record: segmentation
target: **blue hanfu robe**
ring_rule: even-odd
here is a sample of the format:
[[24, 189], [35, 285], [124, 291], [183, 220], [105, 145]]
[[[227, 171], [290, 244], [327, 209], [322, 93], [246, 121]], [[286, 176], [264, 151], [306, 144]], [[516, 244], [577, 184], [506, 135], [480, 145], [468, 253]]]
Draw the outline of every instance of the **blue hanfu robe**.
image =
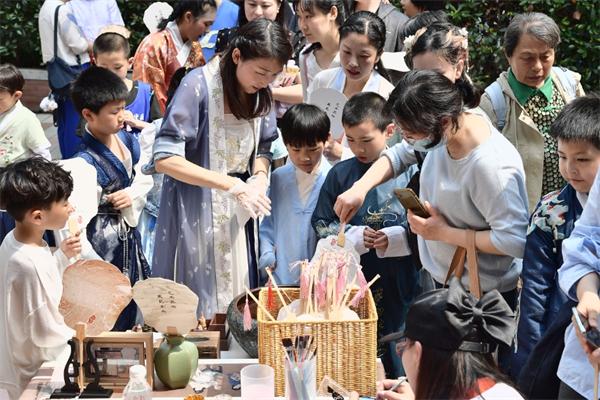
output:
[[[101, 258], [117, 267], [129, 278], [132, 285], [140, 279], [145, 279], [150, 276], [150, 269], [142, 250], [140, 234], [136, 228], [137, 219], [145, 201], [145, 194], [153, 184], [150, 178], [150, 185], [145, 185], [134, 193], [130, 193], [133, 205], [127, 209], [119, 210], [115, 209], [112, 204], [106, 200], [106, 195], [131, 187], [136, 177], [136, 172], [133, 168], [138, 162], [140, 158], [140, 148], [138, 142], [128, 132], [120, 131], [117, 135], [131, 155], [133, 173], [129, 175], [123, 163], [103, 144], [96, 139], [86, 130], [82, 138], [83, 149], [76, 155], [82, 158], [97, 170], [97, 182], [102, 191], [98, 207], [98, 213], [89, 223], [87, 227], [87, 237], [94, 250]], [[136, 323], [137, 305], [132, 301], [123, 311], [115, 324], [113, 330], [120, 331], [131, 329]], [[147, 180], [147, 176], [141, 175], [136, 178]]]
[[321, 187], [330, 169], [330, 164], [323, 159], [318, 168], [313, 186], [305, 204], [302, 204], [297, 181], [297, 167], [291, 162], [277, 169], [272, 173], [269, 194], [272, 208], [271, 215], [264, 218], [260, 226], [260, 253], [259, 266], [261, 270], [274, 264], [275, 268], [273, 274], [277, 283], [281, 285], [295, 285], [299, 284], [300, 268], [290, 268], [290, 264], [307, 259], [309, 260], [313, 257], [318, 239], [316, 233], [311, 225], [311, 218], [318, 199]]
[[[251, 233], [238, 233], [248, 220], [234, 198], [224, 191], [192, 185], [179, 181], [165, 174], [156, 231], [153, 261], [153, 275], [174, 280], [187, 286], [199, 296], [199, 311], [208, 317], [217, 312], [225, 312], [233, 298], [244, 291], [243, 285], [251, 283], [248, 278], [254, 275], [254, 284], [257, 278], [256, 265], [249, 260], [249, 253], [241, 256], [238, 245], [241, 240], [246, 241], [245, 249], [249, 251], [254, 247], [250, 240]], [[175, 156], [180, 156], [201, 167], [227, 175], [228, 140], [224, 127], [224, 97], [218, 56], [202, 67], [192, 70], [184, 77], [167, 109], [163, 124], [155, 139], [153, 154], [153, 160]], [[255, 149], [248, 162], [248, 171], [252, 168], [253, 159], [257, 157], [271, 158], [270, 145], [277, 136], [275, 114], [271, 111], [270, 115], [249, 121], [253, 126]], [[154, 172], [152, 163], [145, 168], [146, 173]]]
[[522, 286], [519, 304], [519, 315], [517, 335], [515, 343], [516, 350], [512, 355], [510, 374], [516, 381], [531, 352], [540, 341], [550, 327], [556, 320], [562, 306], [568, 301], [568, 297], [560, 288], [558, 282], [558, 270], [563, 264], [562, 241], [570, 236], [583, 210], [577, 191], [568, 183], [563, 189], [544, 195], [531, 216], [527, 236], [523, 261], [523, 269], [521, 274]]
[[[394, 188], [405, 188], [417, 167], [411, 167], [408, 171], [376, 187], [368, 192], [362, 206], [351, 220], [347, 221], [346, 240], [351, 240], [361, 257], [360, 261], [365, 278], [369, 281], [378, 274], [382, 277], [371, 287], [379, 318], [378, 325], [378, 337], [402, 330], [408, 308], [417, 293], [418, 285], [418, 272], [413, 263], [406, 238], [407, 221], [405, 211], [393, 193]], [[364, 164], [354, 157], [338, 163], [331, 169], [323, 185], [311, 222], [319, 237], [323, 238], [332, 235], [338, 235], [339, 221], [333, 209], [337, 197], [348, 189], [363, 176], [372, 164]], [[388, 237], [389, 243], [386, 253], [364, 247], [363, 232], [365, 226], [378, 230], [383, 230]], [[387, 373], [397, 374], [401, 372], [401, 362], [395, 351], [395, 343], [379, 350]]]

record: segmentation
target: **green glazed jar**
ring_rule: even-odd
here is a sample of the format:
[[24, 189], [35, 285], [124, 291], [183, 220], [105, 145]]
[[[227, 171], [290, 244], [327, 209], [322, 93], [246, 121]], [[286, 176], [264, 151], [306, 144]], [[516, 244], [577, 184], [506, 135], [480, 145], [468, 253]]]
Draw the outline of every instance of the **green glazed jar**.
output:
[[183, 336], [177, 335], [165, 335], [165, 339], [155, 353], [154, 358], [155, 369], [158, 377], [168, 388], [173, 389], [185, 388], [189, 381], [196, 371], [198, 364], [198, 351], [196, 345], [186, 340]]

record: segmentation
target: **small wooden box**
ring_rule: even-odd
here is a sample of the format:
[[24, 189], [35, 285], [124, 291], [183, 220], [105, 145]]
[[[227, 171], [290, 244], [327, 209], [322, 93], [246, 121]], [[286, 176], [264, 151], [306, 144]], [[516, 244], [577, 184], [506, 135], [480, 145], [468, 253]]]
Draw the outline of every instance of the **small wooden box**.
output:
[[222, 313], [216, 313], [212, 319], [207, 320], [207, 327], [208, 331], [216, 331], [220, 332], [220, 349], [225, 350], [229, 350], [229, 328], [227, 322], [226, 314]]
[[198, 332], [190, 332], [186, 337], [187, 340], [193, 343], [197, 346], [199, 357], [201, 359], [211, 358], [212, 359], [220, 358], [220, 333], [212, 331], [200, 331]]

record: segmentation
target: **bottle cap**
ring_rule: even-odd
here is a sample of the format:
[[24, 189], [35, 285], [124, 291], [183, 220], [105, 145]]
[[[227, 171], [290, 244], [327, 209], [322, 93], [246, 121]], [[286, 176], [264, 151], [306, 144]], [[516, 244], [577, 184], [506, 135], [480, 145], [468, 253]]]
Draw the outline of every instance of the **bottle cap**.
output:
[[142, 365], [135, 365], [130, 367], [129, 371], [130, 377], [140, 378], [144, 379], [146, 376], [146, 367]]

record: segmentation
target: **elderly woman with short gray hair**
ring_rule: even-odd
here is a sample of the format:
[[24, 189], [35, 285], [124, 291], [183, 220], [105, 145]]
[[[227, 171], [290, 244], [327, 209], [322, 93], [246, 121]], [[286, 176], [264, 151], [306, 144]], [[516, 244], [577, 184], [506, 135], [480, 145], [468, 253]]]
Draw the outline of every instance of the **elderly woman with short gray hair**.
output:
[[525, 168], [529, 211], [533, 211], [541, 196], [553, 191], [561, 189], [565, 184], [559, 172], [556, 140], [549, 135], [549, 127], [562, 108], [574, 98], [585, 95], [580, 84], [580, 75], [565, 68], [554, 67], [555, 53], [561, 40], [559, 27], [550, 17], [541, 13], [526, 13], [515, 16], [507, 28], [504, 38], [504, 51], [509, 63], [508, 71], [502, 72], [496, 81], [486, 88], [480, 104], [495, 126], [507, 137], [520, 153]]

